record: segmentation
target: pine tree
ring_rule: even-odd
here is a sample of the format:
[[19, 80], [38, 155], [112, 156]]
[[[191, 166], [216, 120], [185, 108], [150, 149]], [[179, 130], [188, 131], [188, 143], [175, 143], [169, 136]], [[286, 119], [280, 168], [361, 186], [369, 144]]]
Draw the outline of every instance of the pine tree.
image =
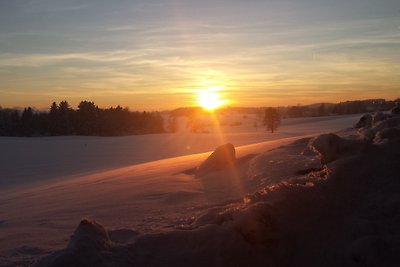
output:
[[59, 134], [62, 135], [68, 135], [72, 133], [72, 115], [73, 111], [70, 107], [67, 101], [61, 101], [58, 107], [58, 116]]
[[94, 103], [94, 102], [85, 101], [81, 101], [79, 105], [78, 104], [77, 119], [77, 133], [81, 135], [98, 135], [100, 131], [99, 113], [99, 109]]
[[50, 109], [49, 116], [49, 131], [50, 135], [55, 136], [59, 134], [59, 129], [58, 124], [59, 126], [58, 113], [58, 107], [56, 103], [57, 102], [53, 102]]
[[27, 107], [29, 108], [25, 108], [22, 114], [21, 119], [21, 132], [23, 136], [31, 136], [35, 133], [34, 124], [34, 113], [31, 107]]

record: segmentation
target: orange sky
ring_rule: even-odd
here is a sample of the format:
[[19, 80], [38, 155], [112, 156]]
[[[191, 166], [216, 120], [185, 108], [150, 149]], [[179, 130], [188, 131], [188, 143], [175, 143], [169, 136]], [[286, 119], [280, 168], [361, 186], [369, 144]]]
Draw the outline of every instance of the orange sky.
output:
[[400, 31], [399, 2], [387, 0], [377, 1], [369, 0], [317, 2], [313, 0], [261, 1], [244, 2], [240, 1], [160, 1], [144, 2], [116, 1], [110, 2], [89, 0], [85, 1], [34, 0], [30, 1], [0, 1], [0, 107], [29, 106], [46, 109], [54, 101], [68, 100], [74, 108], [82, 100], [90, 100], [102, 107], [121, 105], [136, 109], [160, 110], [197, 105], [198, 92], [210, 87], [218, 88], [227, 104], [235, 106], [268, 106], [306, 104], [320, 102], [336, 102], [355, 99], [378, 98], [394, 99], [400, 96], [400, 50]]

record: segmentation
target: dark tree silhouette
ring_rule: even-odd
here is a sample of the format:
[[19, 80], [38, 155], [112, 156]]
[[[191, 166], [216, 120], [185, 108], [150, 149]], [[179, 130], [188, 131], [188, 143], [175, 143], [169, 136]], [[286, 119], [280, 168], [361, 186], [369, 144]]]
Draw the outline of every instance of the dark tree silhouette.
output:
[[304, 117], [308, 111], [309, 109], [309, 108], [304, 106], [298, 105], [296, 106], [289, 107], [288, 112], [289, 117]]
[[58, 116], [59, 134], [62, 135], [67, 135], [72, 133], [73, 131], [72, 123], [73, 111], [70, 107], [67, 101], [61, 101], [58, 107]]
[[326, 113], [326, 109], [325, 104], [321, 104], [318, 108], [317, 112], [318, 114], [318, 116], [325, 116], [327, 112]]
[[59, 129], [59, 122], [58, 107], [56, 103], [57, 102], [53, 102], [50, 109], [49, 116], [49, 131], [50, 135], [54, 136], [59, 135], [60, 130]]
[[9, 109], [4, 109], [0, 108], [0, 135], [5, 136], [17, 136], [21, 135], [20, 132], [19, 126], [20, 122], [20, 114], [17, 110]]
[[0, 136], [33, 136], [82, 135], [89, 135], [112, 136], [139, 134], [161, 133], [164, 132], [164, 121], [161, 115], [156, 112], [132, 112], [127, 108], [123, 108], [119, 106], [115, 108], [103, 109], [98, 108], [93, 102], [87, 101], [80, 102], [77, 110], [72, 109], [67, 101], [61, 101], [58, 105], [54, 101], [50, 108], [49, 112], [38, 112], [29, 107], [22, 111], [11, 109], [2, 109], [0, 106]]
[[178, 130], [178, 124], [177, 117], [171, 114], [168, 119], [168, 123], [167, 127], [168, 131], [172, 133], [176, 133]]
[[[123, 108], [119, 106], [115, 108], [101, 109], [93, 102], [85, 101], [80, 102], [77, 110], [72, 109], [66, 100], [59, 103], [53, 102], [48, 112], [39, 112], [29, 107], [22, 110], [5, 108], [0, 108], [0, 136], [31, 136], [84, 135], [117, 136], [123, 135], [164, 133], [164, 119], [158, 112], [147, 112], [131, 111], [127, 108]], [[280, 124], [280, 114], [290, 117], [319, 116], [325, 114], [347, 114], [389, 110], [393, 108], [399, 100], [389, 101], [382, 99], [371, 99], [369, 100], [347, 101], [336, 104], [303, 106], [299, 105], [285, 108], [274, 109], [270, 108], [266, 110], [259, 108], [239, 108], [240, 112], [257, 114], [257, 118], [262, 120], [268, 131], [274, 132]], [[200, 118], [204, 111], [197, 108], [182, 108], [171, 111], [171, 116], [167, 123], [168, 132], [174, 132], [177, 117], [188, 117], [188, 127], [194, 132], [203, 132], [205, 126]], [[253, 125], [257, 127], [258, 123]]]
[[267, 131], [271, 131], [271, 133], [272, 133], [277, 130], [277, 129], [280, 124], [280, 116], [277, 109], [269, 107], [265, 110], [265, 114], [263, 120], [263, 124], [266, 126], [267, 130]]
[[23, 136], [30, 136], [34, 135], [35, 131], [35, 122], [34, 113], [31, 107], [27, 107], [29, 108], [25, 108], [22, 114], [21, 119], [21, 125], [20, 123], [21, 130], [20, 130]]
[[99, 111], [98, 107], [93, 103], [95, 102], [90, 102], [85, 100], [85, 101], [80, 102], [78, 106], [77, 115], [77, 126], [76, 130], [78, 135], [99, 135], [100, 130], [99, 123]]

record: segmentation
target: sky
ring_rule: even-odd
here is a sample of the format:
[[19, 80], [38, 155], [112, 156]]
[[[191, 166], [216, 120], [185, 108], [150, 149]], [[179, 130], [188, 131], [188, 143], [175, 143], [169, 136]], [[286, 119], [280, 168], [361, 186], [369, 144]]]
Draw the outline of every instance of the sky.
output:
[[52, 102], [66, 100], [74, 107], [82, 100], [90, 100], [102, 107], [121, 105], [133, 109], [161, 110], [196, 105], [196, 94], [210, 87], [217, 89], [226, 103], [232, 106], [270, 106], [333, 102], [357, 99], [378, 98], [394, 99], [400, 96], [400, 1], [396, 0], [212, 0], [157, 0], [136, 1], [132, 0], [0, 0], [0, 106], [5, 107], [33, 106], [39, 108], [49, 107]]

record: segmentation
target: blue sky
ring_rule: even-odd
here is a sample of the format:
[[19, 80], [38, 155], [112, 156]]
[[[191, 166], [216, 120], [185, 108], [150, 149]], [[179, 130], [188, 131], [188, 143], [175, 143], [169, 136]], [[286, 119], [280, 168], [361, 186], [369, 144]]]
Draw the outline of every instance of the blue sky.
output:
[[42, 0], [0, 0], [0, 105], [4, 107], [33, 105], [40, 108], [49, 106], [52, 101], [68, 100], [73, 105], [84, 99], [93, 100], [101, 106], [128, 106], [134, 109], [162, 109], [194, 105], [197, 92], [209, 87], [218, 87], [232, 106], [255, 106], [301, 104], [326, 101], [336, 102], [344, 100], [378, 97], [391, 98], [400, 97], [400, 2], [392, 0], [375, 1], [371, 0], [329, 1], [304, 0], [230, 1], [115, 1], [93, 0], [80, 1]]

